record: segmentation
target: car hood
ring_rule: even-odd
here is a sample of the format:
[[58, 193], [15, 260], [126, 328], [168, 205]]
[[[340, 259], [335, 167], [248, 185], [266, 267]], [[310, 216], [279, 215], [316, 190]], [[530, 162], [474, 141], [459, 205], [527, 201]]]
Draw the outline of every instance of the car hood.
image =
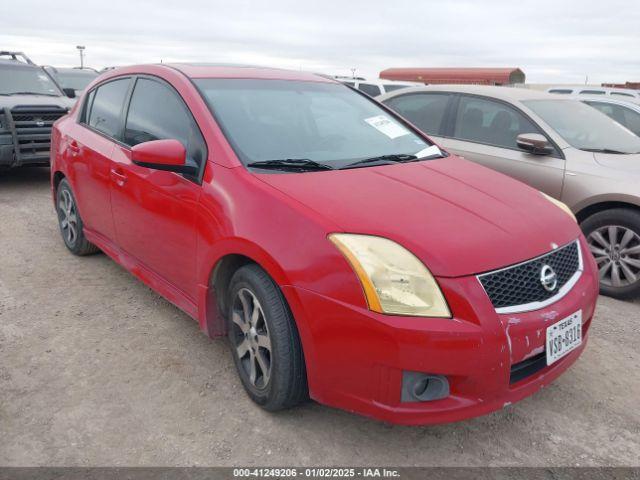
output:
[[294, 174], [257, 174], [258, 178], [321, 215], [345, 232], [376, 235], [391, 239], [406, 247], [422, 260], [435, 275], [453, 277], [474, 274], [496, 269], [538, 256], [579, 237], [579, 227], [567, 214], [544, 198], [538, 191], [501, 174], [456, 157], [449, 157], [444, 159], [355, 169]]
[[40, 95], [23, 95], [1, 96], [0, 94], [0, 109], [5, 108], [11, 109], [18, 106], [33, 107], [45, 106], [43, 107], [57, 106], [66, 109], [70, 109], [75, 102], [67, 97], [55, 97]]
[[606, 167], [627, 172], [640, 173], [640, 154], [629, 154], [627, 155], [611, 154], [594, 153], [594, 157], [597, 163]]

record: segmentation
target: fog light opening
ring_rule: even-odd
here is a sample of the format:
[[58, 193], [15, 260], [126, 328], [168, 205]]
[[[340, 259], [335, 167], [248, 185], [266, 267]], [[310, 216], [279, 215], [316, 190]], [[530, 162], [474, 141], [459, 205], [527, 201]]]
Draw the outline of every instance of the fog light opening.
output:
[[401, 398], [401, 402], [421, 402], [437, 400], [449, 396], [449, 382], [445, 376], [405, 371], [403, 375]]

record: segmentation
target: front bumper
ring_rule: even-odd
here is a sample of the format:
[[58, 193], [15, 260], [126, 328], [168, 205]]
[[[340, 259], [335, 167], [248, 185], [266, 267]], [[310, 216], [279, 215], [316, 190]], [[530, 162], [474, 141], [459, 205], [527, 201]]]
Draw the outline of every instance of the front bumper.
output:
[[[303, 343], [311, 397], [322, 403], [389, 422], [403, 424], [426, 424], [451, 422], [488, 413], [525, 398], [551, 382], [575, 362], [585, 347], [598, 293], [598, 283], [592, 258], [587, 254], [583, 274], [570, 292], [557, 302], [537, 311], [501, 315], [496, 312], [475, 276], [456, 278], [438, 278], [439, 282], [452, 310], [454, 319], [438, 319], [381, 315], [359, 307], [339, 302], [307, 290], [289, 286], [282, 288], [298, 323]], [[580, 347], [550, 366], [546, 366], [520, 381], [510, 383], [512, 366], [544, 352], [547, 327], [579, 310], [583, 313], [583, 342]], [[450, 385], [450, 395], [444, 399], [425, 402], [401, 402], [402, 371], [419, 372], [446, 376]], [[588, 252], [582, 239], [583, 252]]]

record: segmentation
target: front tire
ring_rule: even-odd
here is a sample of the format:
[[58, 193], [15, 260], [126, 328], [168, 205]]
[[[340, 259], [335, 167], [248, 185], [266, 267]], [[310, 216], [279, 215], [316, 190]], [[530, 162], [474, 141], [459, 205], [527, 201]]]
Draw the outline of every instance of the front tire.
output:
[[600, 292], [605, 295], [620, 299], [624, 299], [640, 295], [640, 212], [629, 209], [621, 208], [602, 211], [590, 216], [581, 223], [581, 227], [587, 239], [591, 252], [594, 256], [599, 270], [600, 284]]
[[295, 323], [284, 298], [278, 287], [268, 275], [257, 265], [247, 265], [240, 268], [233, 276], [229, 286], [228, 319], [228, 335], [236, 368], [246, 391], [252, 400], [267, 410], [275, 411], [295, 406], [307, 397], [307, 388], [305, 364], [300, 340]]
[[93, 254], [99, 251], [97, 247], [88, 241], [84, 235], [83, 227], [83, 223], [78, 210], [76, 201], [70, 186], [67, 180], [63, 179], [58, 186], [56, 194], [56, 208], [58, 216], [60, 230], [65, 244], [69, 251], [76, 255], [81, 256]]

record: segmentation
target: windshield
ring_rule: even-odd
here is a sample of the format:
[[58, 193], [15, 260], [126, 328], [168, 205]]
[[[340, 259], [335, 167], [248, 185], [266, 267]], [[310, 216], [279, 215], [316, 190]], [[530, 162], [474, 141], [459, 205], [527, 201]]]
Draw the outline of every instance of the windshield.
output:
[[63, 88], [70, 88], [76, 90], [84, 90], [91, 81], [99, 75], [95, 72], [78, 70], [67, 72], [58, 70], [55, 76], [56, 78]]
[[55, 96], [60, 96], [62, 95], [58, 88], [55, 84], [45, 72], [39, 68], [31, 66], [11, 65], [0, 66], [0, 95], [25, 94], [31, 94]]
[[538, 115], [572, 146], [578, 149], [592, 151], [631, 153], [640, 153], [640, 139], [627, 129], [597, 110], [576, 100], [529, 100], [523, 102], [526, 106]]
[[426, 150], [431, 144], [404, 126], [374, 102], [367, 99], [344, 85], [320, 82], [247, 79], [197, 79], [195, 81], [241, 161], [246, 165], [271, 160], [283, 160], [300, 159], [321, 163], [332, 168], [341, 168], [356, 161], [388, 155], [412, 155], [423, 157], [434, 150]]

